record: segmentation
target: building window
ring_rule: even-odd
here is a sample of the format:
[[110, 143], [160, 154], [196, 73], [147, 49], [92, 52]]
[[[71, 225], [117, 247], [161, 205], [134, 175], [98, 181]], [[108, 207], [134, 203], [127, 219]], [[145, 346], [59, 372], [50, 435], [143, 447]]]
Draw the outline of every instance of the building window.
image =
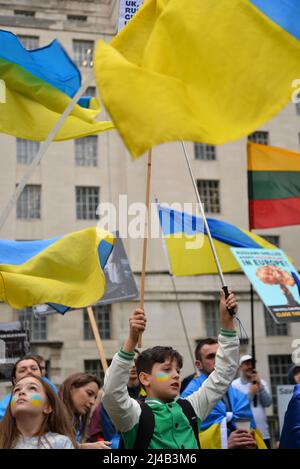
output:
[[[94, 307], [94, 312], [95, 320], [102, 340], [107, 340], [111, 339], [111, 305], [99, 305]], [[91, 328], [89, 319], [87, 311], [85, 309], [83, 319], [84, 317], [84, 340], [93, 340], [94, 336]]]
[[99, 203], [99, 187], [85, 187], [79, 186], [75, 188], [76, 190], [76, 212], [78, 220], [85, 220], [98, 219], [97, 210]]
[[288, 324], [286, 323], [277, 324], [273, 319], [265, 306], [264, 307], [265, 327], [267, 336], [288, 336], [289, 334]]
[[41, 219], [41, 185], [27, 185], [23, 190], [17, 202], [17, 219]]
[[73, 22], [86, 22], [88, 17], [84, 15], [73, 15], [69, 14], [71, 15], [67, 15], [67, 20]]
[[220, 331], [219, 307], [219, 303], [216, 301], [206, 301], [208, 302], [204, 302], [204, 307], [206, 334], [207, 337], [217, 337]]
[[14, 10], [14, 15], [18, 16], [27, 17], [35, 17], [35, 11], [23, 10]]
[[17, 311], [18, 315], [18, 320], [23, 323], [27, 323], [29, 329], [30, 335], [30, 341], [47, 341], [47, 317], [43, 316], [36, 318], [33, 313], [32, 308], [25, 308]]
[[288, 378], [288, 372], [292, 365], [291, 355], [269, 355], [268, 357], [270, 377], [272, 397], [273, 399], [273, 404], [274, 414], [276, 415], [278, 414], [277, 393], [277, 385], [281, 385], [290, 384]]
[[40, 147], [40, 143], [36, 141], [27, 140], [25, 139], [21, 139], [17, 138], [16, 141], [16, 147], [17, 163], [26, 165], [30, 164], [38, 152]]
[[221, 209], [220, 208], [220, 184], [218, 180], [197, 180], [197, 185], [200, 197], [204, 206], [205, 210], [210, 213], [220, 213]]
[[204, 144], [200, 143], [194, 143], [194, 147], [195, 159], [200, 160], [211, 161], [216, 160], [216, 147], [213, 145]]
[[94, 42], [92, 41], [77, 40], [73, 40], [74, 62], [80, 67], [92, 67], [93, 65], [93, 58]]
[[75, 139], [75, 162], [77, 166], [93, 166], [93, 167], [97, 166], [98, 141], [98, 136], [89, 136], [79, 139]]
[[266, 240], [268, 242], [278, 247], [279, 249], [280, 245], [280, 236], [278, 235], [264, 235], [260, 234], [259, 236]]
[[90, 86], [85, 90], [84, 95], [85, 96], [89, 96], [96, 97], [96, 87], [92, 86]]
[[37, 49], [39, 46], [39, 37], [35, 36], [32, 36], [18, 35], [18, 37], [25, 49], [30, 50]]
[[[96, 375], [103, 383], [104, 377], [104, 373], [101, 362], [98, 358], [97, 360], [84, 360], [84, 371], [89, 374]], [[107, 358], [107, 362], [108, 366], [109, 366], [112, 360]]]
[[251, 142], [259, 144], [269, 145], [269, 132], [267, 131], [257, 131], [248, 136], [248, 141]]

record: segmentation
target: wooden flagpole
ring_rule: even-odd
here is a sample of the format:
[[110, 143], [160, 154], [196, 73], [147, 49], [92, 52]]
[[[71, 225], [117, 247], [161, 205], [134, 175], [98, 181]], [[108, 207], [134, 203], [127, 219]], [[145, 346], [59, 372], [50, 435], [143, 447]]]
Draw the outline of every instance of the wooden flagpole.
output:
[[100, 335], [95, 319], [93, 308], [90, 305], [87, 309], [89, 319], [90, 323], [94, 336], [97, 347], [99, 354], [100, 359], [104, 373], [105, 373], [108, 367], [108, 366], [103, 345], [101, 339]]
[[[140, 293], [140, 308], [144, 310], [144, 304], [145, 282], [146, 267], [147, 255], [148, 239], [149, 231], [149, 218], [150, 196], [151, 173], [152, 165], [152, 149], [149, 149], [148, 153], [147, 170], [146, 195], [146, 211], [144, 233], [143, 247], [142, 264], [141, 276]], [[142, 344], [142, 334], [140, 334], [138, 344], [138, 348], [141, 348]]]

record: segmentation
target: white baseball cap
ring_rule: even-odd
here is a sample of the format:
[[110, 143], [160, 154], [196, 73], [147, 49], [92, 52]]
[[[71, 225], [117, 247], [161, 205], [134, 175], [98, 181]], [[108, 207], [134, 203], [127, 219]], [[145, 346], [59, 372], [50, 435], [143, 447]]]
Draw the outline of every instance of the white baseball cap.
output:
[[251, 360], [252, 360], [252, 356], [248, 354], [249, 355], [244, 355], [240, 357], [239, 365], [240, 365], [246, 361]]

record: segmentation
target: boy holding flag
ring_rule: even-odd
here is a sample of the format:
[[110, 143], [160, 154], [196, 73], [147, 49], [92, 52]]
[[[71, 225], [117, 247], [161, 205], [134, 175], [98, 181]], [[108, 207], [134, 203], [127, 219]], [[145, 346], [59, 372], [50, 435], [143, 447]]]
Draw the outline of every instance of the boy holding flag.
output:
[[123, 347], [114, 357], [105, 377], [103, 403], [114, 424], [121, 432], [125, 448], [152, 449], [199, 449], [198, 430], [198, 420], [203, 421], [223, 395], [234, 378], [238, 367], [239, 347], [239, 340], [234, 329], [234, 320], [227, 310], [237, 308], [236, 300], [232, 292], [226, 300], [223, 292], [221, 292], [220, 315], [222, 329], [218, 338], [219, 344], [215, 369], [200, 389], [185, 399], [179, 399], [180, 387], [180, 370], [182, 366], [182, 357], [178, 352], [170, 347], [156, 347], [143, 351], [136, 361], [136, 366], [139, 380], [146, 392], [147, 396], [145, 403], [141, 405], [129, 396], [127, 389], [127, 383], [134, 356], [134, 352], [139, 336], [146, 328], [146, 317], [143, 310], [137, 309], [130, 318], [130, 327], [129, 336]]

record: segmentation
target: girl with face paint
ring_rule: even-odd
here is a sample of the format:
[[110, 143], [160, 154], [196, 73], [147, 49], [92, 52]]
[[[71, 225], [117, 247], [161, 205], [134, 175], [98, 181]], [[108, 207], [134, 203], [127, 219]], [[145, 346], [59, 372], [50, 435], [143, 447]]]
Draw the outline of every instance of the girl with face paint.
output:
[[64, 404], [60, 400], [50, 385], [37, 376], [30, 375], [19, 379], [14, 386], [11, 397], [10, 404], [7, 409], [3, 420], [0, 424], [0, 449], [74, 449], [75, 445], [72, 429]]

